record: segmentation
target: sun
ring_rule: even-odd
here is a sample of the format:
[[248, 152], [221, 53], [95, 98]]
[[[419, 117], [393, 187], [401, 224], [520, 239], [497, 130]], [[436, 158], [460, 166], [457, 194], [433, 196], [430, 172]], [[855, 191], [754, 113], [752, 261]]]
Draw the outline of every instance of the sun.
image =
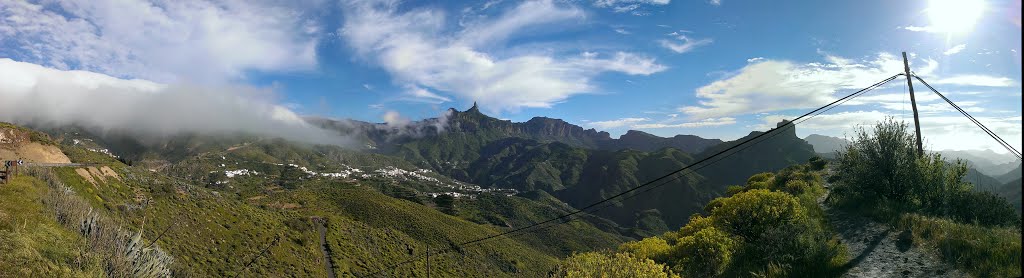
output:
[[930, 0], [927, 12], [932, 24], [932, 28], [939, 32], [954, 34], [955, 33], [963, 33], [972, 29], [975, 24], [981, 17], [986, 7], [984, 0]]

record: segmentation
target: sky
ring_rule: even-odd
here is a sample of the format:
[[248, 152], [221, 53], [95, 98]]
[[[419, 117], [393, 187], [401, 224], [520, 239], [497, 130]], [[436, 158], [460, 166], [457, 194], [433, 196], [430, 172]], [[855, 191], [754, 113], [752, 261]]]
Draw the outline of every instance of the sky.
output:
[[[1021, 1], [745, 1], [733, 0], [463, 1], [253, 1], [159, 0], [25, 1], [0, 0], [0, 74], [1, 120], [86, 124], [109, 130], [140, 128], [161, 134], [182, 131], [304, 129], [303, 116], [346, 118], [374, 122], [414, 120], [442, 115], [450, 106], [463, 111], [476, 102], [483, 112], [498, 118], [522, 122], [536, 116], [552, 117], [619, 136], [632, 128], [662, 136], [689, 134], [731, 140], [793, 118], [840, 97], [903, 71], [901, 51], [908, 52], [911, 69], [1017, 148], [1021, 149]], [[885, 119], [912, 120], [905, 78], [901, 78], [799, 125], [797, 135], [820, 134], [842, 137], [851, 135], [852, 128]], [[915, 80], [914, 84], [926, 147], [934, 149], [1003, 149]], [[291, 132], [293, 139], [330, 142], [317, 132]], [[979, 3], [952, 7], [950, 3]]]

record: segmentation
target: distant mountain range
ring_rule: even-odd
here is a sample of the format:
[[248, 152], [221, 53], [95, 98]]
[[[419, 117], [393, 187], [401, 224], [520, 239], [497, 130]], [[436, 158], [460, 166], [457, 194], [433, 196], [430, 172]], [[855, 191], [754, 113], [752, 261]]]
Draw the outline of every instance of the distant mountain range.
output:
[[1009, 154], [1000, 154], [987, 149], [985, 150], [966, 150], [960, 151], [948, 150], [940, 151], [941, 154], [948, 159], [959, 159], [966, 160], [970, 165], [986, 175], [993, 176], [997, 176], [1005, 174], [1015, 168], [1019, 168], [1020, 162], [1013, 156]]
[[[519, 192], [544, 192], [574, 207], [581, 207], [608, 197], [727, 149], [762, 132], [755, 131], [742, 138], [727, 142], [690, 135], [662, 137], [639, 131], [629, 131], [616, 139], [606, 132], [583, 128], [559, 119], [536, 117], [524, 122], [513, 122], [484, 115], [476, 105], [465, 111], [449, 109], [444, 116], [400, 124], [391, 124], [307, 117], [308, 122], [353, 138], [366, 147], [363, 151], [379, 155], [367, 165], [413, 167], [430, 170], [462, 182], [497, 189], [513, 189]], [[727, 156], [667, 184], [655, 193], [631, 200], [615, 202], [613, 207], [594, 214], [613, 221], [622, 227], [639, 228], [634, 234], [664, 232], [641, 230], [653, 227], [672, 229], [685, 224], [691, 214], [701, 211], [704, 204], [723, 193], [726, 186], [743, 183], [745, 178], [757, 173], [775, 171], [793, 164], [806, 162], [810, 157], [832, 153], [849, 143], [844, 139], [813, 134], [803, 139], [797, 138], [795, 128], [789, 128], [777, 136], [767, 137], [749, 148], [730, 151]], [[113, 136], [95, 142], [128, 159], [152, 167], [162, 168], [186, 160], [193, 160], [210, 151], [227, 149], [245, 142], [259, 142], [268, 146], [292, 144], [281, 140], [261, 139], [246, 135], [216, 137], [191, 134], [176, 137], [157, 145], [143, 143], [129, 138]], [[997, 190], [1005, 183], [982, 172], [971, 171], [968, 180], [987, 190]], [[299, 156], [268, 152], [279, 160], [303, 161]], [[74, 128], [63, 128], [65, 134], [82, 131]], [[350, 158], [355, 155], [337, 155]]]
[[811, 134], [803, 139], [813, 146], [815, 152], [820, 153], [827, 154], [831, 154], [839, 150], [842, 150], [851, 143], [848, 140], [841, 138], [822, 135], [816, 134]]
[[608, 132], [587, 129], [558, 119], [543, 117], [535, 117], [525, 122], [514, 122], [495, 118], [485, 115], [475, 105], [466, 111], [459, 111], [455, 109], [449, 109], [445, 117], [431, 118], [402, 125], [393, 125], [382, 123], [373, 123], [351, 120], [338, 120], [322, 118], [307, 118], [309, 122], [322, 127], [336, 130], [348, 134], [359, 134], [370, 145], [384, 152], [394, 151], [398, 145], [430, 136], [442, 136], [446, 133], [469, 133], [486, 141], [501, 138], [513, 137], [531, 139], [540, 142], [560, 142], [571, 146], [591, 149], [612, 150], [632, 149], [642, 151], [652, 151], [669, 147], [691, 153], [695, 153], [724, 142], [718, 139], [707, 139], [692, 135], [679, 135], [667, 138], [657, 136], [641, 131], [631, 130], [617, 139], [612, 138]]
[[[950, 150], [938, 151], [942, 156], [951, 162], [957, 159], [964, 160], [970, 167], [979, 173], [967, 173], [970, 180], [980, 181], [980, 185], [990, 186], [994, 183], [999, 184], [1007, 182], [1017, 177], [1020, 177], [1020, 161], [1010, 154], [1002, 154], [987, 150]], [[814, 146], [814, 151], [826, 157], [831, 157], [835, 151], [844, 149], [850, 143], [847, 139], [816, 134], [811, 134], [803, 139]], [[1005, 178], [999, 179], [993, 179], [993, 178], [1008, 174], [1016, 168], [1017, 174], [1015, 176], [1011, 174]], [[977, 177], [977, 174], [982, 174], [988, 177]]]
[[[580, 127], [558, 119], [539, 117], [520, 123], [497, 119], [481, 113], [477, 106], [464, 111], [451, 109], [445, 117], [409, 123], [403, 126], [322, 119], [311, 119], [314, 124], [342, 131], [363, 130], [369, 145], [375, 146], [377, 152], [397, 156], [421, 167], [434, 170], [459, 180], [487, 187], [510, 188], [525, 191], [539, 190], [548, 192], [574, 207], [580, 207], [595, 202], [692, 163], [697, 159], [710, 156], [760, 132], [753, 132], [746, 137], [730, 142], [687, 135], [665, 138], [639, 131], [630, 131], [616, 139], [610, 137], [608, 133]], [[616, 208], [604, 210], [596, 215], [609, 218], [624, 226], [633, 226], [643, 217], [658, 215], [670, 229], [684, 224], [692, 213], [699, 212], [704, 203], [721, 194], [727, 185], [742, 183], [746, 177], [760, 172], [774, 171], [795, 163], [802, 163], [814, 155], [813, 147], [795, 136], [794, 128], [685, 177], [669, 182], [659, 193], [646, 195], [643, 201], [628, 201], [616, 203]]]

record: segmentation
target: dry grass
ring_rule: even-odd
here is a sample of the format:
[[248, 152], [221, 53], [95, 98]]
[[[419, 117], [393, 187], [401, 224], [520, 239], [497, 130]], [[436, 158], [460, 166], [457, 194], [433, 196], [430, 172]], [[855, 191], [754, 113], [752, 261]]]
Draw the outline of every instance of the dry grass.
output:
[[958, 223], [950, 220], [913, 214], [904, 214], [898, 223], [900, 228], [910, 231], [915, 245], [924, 246], [931, 248], [937, 251], [943, 260], [978, 277], [1019, 277], [1021, 273], [1021, 235], [1018, 227], [986, 227], [978, 225]]
[[89, 252], [103, 256], [104, 270], [108, 277], [170, 277], [173, 258], [156, 246], [146, 246], [141, 237], [141, 231], [134, 232], [123, 228], [118, 223], [94, 210], [90, 204], [75, 193], [71, 188], [67, 186], [53, 173], [49, 169], [28, 167], [26, 173], [42, 180], [51, 188], [43, 201], [48, 207], [52, 208], [57, 222], [69, 230], [76, 231], [85, 238], [88, 246]]

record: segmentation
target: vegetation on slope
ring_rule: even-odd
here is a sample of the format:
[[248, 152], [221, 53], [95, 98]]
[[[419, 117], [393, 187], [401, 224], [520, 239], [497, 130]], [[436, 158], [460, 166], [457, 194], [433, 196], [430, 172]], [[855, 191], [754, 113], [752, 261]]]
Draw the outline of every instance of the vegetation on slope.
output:
[[1021, 275], [1020, 217], [1006, 199], [989, 192], [972, 190], [972, 185], [963, 181], [967, 166], [962, 162], [946, 163], [939, 154], [930, 153], [918, 155], [914, 139], [904, 124], [887, 120], [876, 125], [873, 131], [859, 130], [854, 142], [838, 155], [833, 193], [829, 198], [838, 207], [870, 215], [881, 221], [891, 223], [913, 235], [913, 244], [932, 248], [946, 261], [972, 274], [984, 277], [1011, 277]]
[[18, 176], [6, 184], [0, 184], [0, 213], [0, 277], [104, 277], [102, 257], [90, 252], [82, 252], [88, 249], [86, 241], [80, 234], [64, 228], [54, 217], [54, 212], [43, 203], [50, 190], [43, 181], [29, 176]]
[[[74, 162], [93, 162], [96, 168], [109, 167], [121, 178], [86, 177], [82, 168], [65, 167], [53, 169], [54, 175], [84, 200], [81, 204], [122, 224], [126, 230], [141, 231], [141, 238], [153, 239], [174, 258], [173, 276], [325, 276], [325, 271], [314, 217], [324, 218], [335, 271], [341, 277], [364, 275], [380, 270], [393, 271], [388, 275], [423, 276], [428, 269], [423, 259], [392, 268], [395, 263], [422, 255], [428, 247], [435, 252], [447, 249], [455, 244], [487, 236], [564, 213], [572, 208], [547, 194], [529, 194], [508, 197], [503, 193], [486, 193], [447, 199], [451, 202], [444, 207], [428, 193], [450, 190], [429, 182], [431, 178], [450, 185], [457, 182], [429, 172], [419, 172], [427, 181], [388, 176], [375, 172], [372, 177], [334, 178], [307, 175], [286, 164], [295, 164], [319, 172], [336, 171], [353, 165], [371, 171], [375, 168], [412, 171], [414, 167], [397, 158], [342, 150], [335, 147], [303, 146], [274, 140], [216, 143], [222, 150], [193, 139], [195, 150], [152, 171], [127, 165], [107, 154], [64, 140], [61, 146]], [[501, 239], [433, 255], [430, 266], [432, 275], [470, 277], [543, 276], [554, 268], [558, 258], [574, 251], [613, 247], [623, 240], [614, 223], [593, 216], [583, 215], [594, 222], [606, 224], [601, 229], [580, 221], [506, 239]], [[211, 178], [211, 174], [242, 168], [259, 171], [260, 175], [218, 176]], [[153, 159], [171, 161], [160, 157], [157, 151], [141, 150]], [[256, 256], [262, 248], [270, 248], [261, 256]], [[68, 260], [53, 263], [60, 267]]]
[[[717, 198], [705, 207], [705, 214], [694, 214], [688, 224], [677, 231], [668, 232], [662, 235], [620, 245], [614, 263], [640, 271], [644, 269], [663, 269], [662, 274], [670, 276], [681, 275], [686, 277], [781, 276], [831, 276], [837, 274], [845, 260], [845, 250], [828, 226], [825, 216], [816, 201], [824, 192], [818, 171], [823, 167], [821, 160], [812, 160], [811, 164], [793, 166], [774, 173], [763, 173], [750, 177], [745, 185], [729, 187], [728, 197]], [[596, 253], [584, 253], [563, 262], [562, 268], [574, 269], [578, 258], [603, 258], [609, 256]], [[652, 260], [656, 265], [652, 267], [641, 260]], [[566, 271], [559, 276], [569, 276]]]

